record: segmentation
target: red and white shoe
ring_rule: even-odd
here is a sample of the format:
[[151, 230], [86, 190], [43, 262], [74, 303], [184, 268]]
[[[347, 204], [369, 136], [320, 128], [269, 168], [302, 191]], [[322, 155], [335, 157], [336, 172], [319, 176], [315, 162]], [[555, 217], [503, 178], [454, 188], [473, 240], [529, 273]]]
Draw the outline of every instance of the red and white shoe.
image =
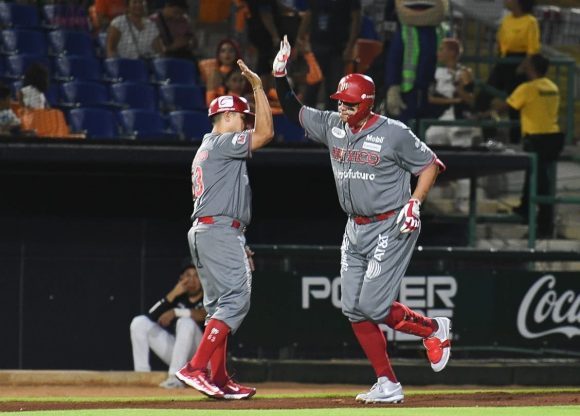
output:
[[442, 371], [447, 365], [450, 355], [451, 342], [449, 338], [450, 336], [451, 323], [448, 318], [438, 317], [439, 318], [434, 318], [438, 325], [438, 330], [429, 337], [423, 339], [423, 343], [427, 351], [427, 356], [431, 364], [432, 369], [436, 372]]
[[256, 388], [252, 387], [248, 387], [237, 383], [231, 379], [229, 379], [224, 386], [219, 387], [224, 393], [224, 399], [229, 400], [235, 400], [246, 399], [254, 396], [256, 392]]
[[218, 399], [223, 399], [226, 393], [214, 384], [208, 375], [207, 369], [193, 369], [188, 362], [184, 367], [177, 372], [175, 374], [178, 379], [189, 386], [210, 397]]

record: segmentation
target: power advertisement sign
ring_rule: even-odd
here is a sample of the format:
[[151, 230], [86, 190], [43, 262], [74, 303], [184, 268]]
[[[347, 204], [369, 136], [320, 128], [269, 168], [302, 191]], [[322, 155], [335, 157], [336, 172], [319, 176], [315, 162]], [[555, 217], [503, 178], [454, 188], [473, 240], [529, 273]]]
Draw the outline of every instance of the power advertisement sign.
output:
[[[429, 316], [445, 316], [453, 320], [453, 345], [471, 350], [497, 350], [498, 354], [515, 349], [526, 351], [549, 350], [580, 351], [580, 277], [577, 273], [565, 272], [543, 273], [518, 270], [472, 271], [459, 271], [447, 274], [422, 274], [415, 271], [403, 279], [399, 296], [401, 302]], [[281, 350], [297, 358], [325, 358], [338, 356], [344, 358], [360, 352], [348, 321], [341, 313], [340, 292], [340, 277], [333, 273], [326, 274], [317, 269], [315, 273], [255, 273], [251, 310], [236, 339], [244, 351], [239, 350], [237, 355], [278, 357]], [[418, 346], [416, 337], [393, 331], [385, 325], [381, 325], [391, 345], [397, 347]]]

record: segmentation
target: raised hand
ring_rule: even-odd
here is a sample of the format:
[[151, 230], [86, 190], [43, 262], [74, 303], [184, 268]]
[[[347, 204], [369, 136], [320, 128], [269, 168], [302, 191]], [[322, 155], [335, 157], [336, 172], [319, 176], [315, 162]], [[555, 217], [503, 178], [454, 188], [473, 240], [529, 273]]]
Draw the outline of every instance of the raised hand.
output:
[[286, 68], [287, 62], [290, 56], [291, 51], [291, 47], [289, 43], [286, 35], [284, 35], [283, 39], [280, 43], [280, 49], [277, 54], [273, 62], [273, 70], [272, 72], [275, 77], [284, 77], [287, 73]]
[[242, 72], [242, 75], [247, 79], [254, 90], [257, 88], [262, 86], [262, 82], [259, 76], [248, 67], [242, 59], [237, 59], [237, 63], [240, 68]]

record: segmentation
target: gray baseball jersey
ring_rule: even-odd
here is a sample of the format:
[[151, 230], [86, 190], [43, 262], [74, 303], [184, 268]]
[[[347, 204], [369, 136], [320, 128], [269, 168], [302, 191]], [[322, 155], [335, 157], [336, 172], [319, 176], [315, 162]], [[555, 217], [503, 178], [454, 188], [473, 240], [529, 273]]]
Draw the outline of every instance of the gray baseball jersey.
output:
[[251, 131], [247, 130], [242, 132], [219, 134], [209, 133], [205, 135], [192, 164], [192, 189], [194, 204], [192, 219], [209, 216], [227, 216], [238, 220], [245, 225], [249, 225], [251, 218], [251, 191], [246, 163], [246, 159], [251, 156]]
[[427, 145], [419, 140], [407, 126], [398, 121], [381, 116], [369, 127], [358, 133], [353, 134], [340, 119], [338, 112], [322, 111], [303, 106], [300, 113], [300, 120], [309, 138], [325, 145], [329, 148], [332, 167], [341, 208], [349, 215], [371, 216], [401, 208], [410, 199], [410, 175], [419, 173], [436, 160], [436, 156]]
[[188, 239], [192, 258], [197, 267], [198, 272], [204, 291], [204, 306], [208, 313], [206, 320], [217, 319], [226, 323], [232, 332], [236, 331], [249, 311], [251, 290], [251, 271], [245, 251], [245, 239], [242, 227], [232, 227], [234, 218], [244, 225], [250, 224], [251, 216], [251, 192], [246, 163], [246, 159], [251, 156], [251, 130], [233, 133], [217, 134], [206, 134], [192, 164], [192, 186], [194, 205], [192, 220], [209, 216], [213, 217], [213, 224], [206, 224], [195, 221], [188, 234]]
[[337, 112], [322, 111], [303, 106], [300, 113], [300, 120], [310, 138], [324, 144], [329, 148], [332, 167], [341, 208], [349, 215], [341, 248], [341, 301], [343, 314], [353, 322], [368, 320], [379, 323], [384, 322], [392, 304], [398, 294], [401, 282], [410, 261], [420, 231], [404, 234], [400, 233], [395, 214], [384, 220], [359, 225], [353, 220], [353, 216], [373, 216], [390, 211], [397, 211], [409, 201], [411, 174], [418, 175], [427, 167], [438, 160], [435, 154], [401, 122], [380, 116], [371, 119], [368, 127], [355, 134], [341, 121]]

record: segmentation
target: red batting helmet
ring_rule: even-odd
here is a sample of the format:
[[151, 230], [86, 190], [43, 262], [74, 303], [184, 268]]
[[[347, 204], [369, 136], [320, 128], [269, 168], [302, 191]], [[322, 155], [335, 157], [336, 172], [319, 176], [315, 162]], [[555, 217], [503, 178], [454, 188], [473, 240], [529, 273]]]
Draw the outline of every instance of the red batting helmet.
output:
[[348, 103], [359, 104], [358, 108], [356, 113], [352, 115], [347, 119], [347, 123], [351, 126], [355, 126], [363, 119], [370, 114], [374, 103], [375, 93], [375, 86], [372, 78], [363, 74], [355, 73], [344, 76], [339, 82], [337, 90], [330, 98]]
[[226, 95], [215, 98], [210, 104], [208, 110], [208, 117], [212, 118], [211, 117], [219, 113], [226, 112], [236, 112], [246, 114], [253, 120], [254, 114], [250, 111], [250, 107], [247, 100], [242, 97]]

